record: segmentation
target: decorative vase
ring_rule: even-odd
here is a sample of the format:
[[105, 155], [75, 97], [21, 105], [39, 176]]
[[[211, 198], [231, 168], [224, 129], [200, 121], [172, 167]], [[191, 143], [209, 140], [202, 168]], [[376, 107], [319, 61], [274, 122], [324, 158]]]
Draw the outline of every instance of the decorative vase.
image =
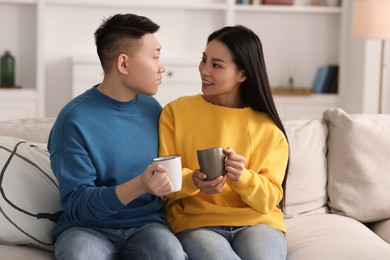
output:
[[15, 85], [15, 60], [14, 58], [9, 51], [5, 51], [4, 55], [1, 58], [1, 64], [0, 68], [1, 74], [1, 82], [0, 84], [4, 87], [11, 87]]

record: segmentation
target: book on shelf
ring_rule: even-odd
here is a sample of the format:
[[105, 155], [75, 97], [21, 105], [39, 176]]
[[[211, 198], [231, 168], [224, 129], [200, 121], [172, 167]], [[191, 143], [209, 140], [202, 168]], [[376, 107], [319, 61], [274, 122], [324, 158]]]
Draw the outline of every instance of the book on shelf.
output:
[[337, 65], [333, 66], [332, 67], [332, 68], [330, 76], [329, 85], [328, 83], [326, 90], [325, 88], [325, 93], [338, 93], [338, 88], [339, 70], [339, 66], [335, 66]]
[[261, 1], [262, 0], [236, 0], [236, 4], [241, 5], [259, 5]]
[[260, 5], [258, 4], [267, 5], [291, 5], [293, 4], [293, 0], [236, 0], [235, 3], [239, 5]]
[[325, 66], [320, 66], [317, 70], [317, 71], [313, 84], [313, 93], [337, 93], [338, 91], [338, 72], [339, 66], [337, 65], [327, 65]]

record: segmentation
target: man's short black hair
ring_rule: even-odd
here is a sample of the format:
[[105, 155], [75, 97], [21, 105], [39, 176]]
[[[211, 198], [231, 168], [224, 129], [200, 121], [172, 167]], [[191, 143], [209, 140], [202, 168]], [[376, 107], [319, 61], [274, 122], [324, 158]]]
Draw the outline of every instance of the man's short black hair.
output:
[[103, 69], [106, 73], [111, 69], [112, 63], [120, 53], [130, 53], [139, 42], [139, 39], [148, 33], [154, 34], [160, 27], [148, 18], [143, 16], [139, 16], [134, 14], [116, 14], [104, 20], [100, 27], [95, 32], [95, 43], [97, 48], [97, 52]]

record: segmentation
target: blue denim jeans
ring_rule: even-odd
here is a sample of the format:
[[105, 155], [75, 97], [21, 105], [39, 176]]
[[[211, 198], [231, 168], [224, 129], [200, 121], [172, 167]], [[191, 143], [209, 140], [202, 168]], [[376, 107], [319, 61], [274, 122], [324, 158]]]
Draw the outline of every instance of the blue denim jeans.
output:
[[90, 228], [82, 227], [75, 227], [65, 230], [57, 239], [55, 245], [55, 253], [56, 259], [73, 260], [82, 260], [91, 259], [95, 260], [122, 259], [170, 259], [174, 260], [179, 259], [188, 259], [179, 241], [167, 227], [156, 223], [145, 225], [139, 228], [123, 229]]
[[191, 260], [211, 259], [216, 260], [227, 260], [231, 259], [237, 260], [241, 259], [250, 260], [262, 260], [266, 259], [273, 260], [286, 259], [287, 255], [287, 245], [285, 236], [282, 232], [267, 225], [260, 224], [260, 225], [240, 227], [223, 226], [219, 227], [207, 227], [191, 229], [178, 233], [177, 236], [182, 244], [184, 249]]

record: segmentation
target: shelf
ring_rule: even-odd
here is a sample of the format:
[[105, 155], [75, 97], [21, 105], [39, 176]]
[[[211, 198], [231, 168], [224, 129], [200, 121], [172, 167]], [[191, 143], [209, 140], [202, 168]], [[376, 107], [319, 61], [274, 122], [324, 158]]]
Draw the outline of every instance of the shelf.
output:
[[22, 87], [19, 85], [0, 85], [0, 89], [19, 89]]
[[296, 102], [298, 103], [303, 101], [318, 102], [327, 102], [332, 103], [337, 102], [339, 97], [338, 94], [313, 94], [309, 95], [303, 95], [291, 96], [285, 95], [287, 96], [282, 95], [282, 96], [277, 95], [274, 97], [276, 101], [283, 102]]
[[322, 118], [322, 114], [326, 109], [339, 106], [339, 98], [337, 94], [314, 94], [310, 95], [283, 96], [274, 96], [274, 100], [279, 114], [283, 121], [292, 120], [314, 118]]
[[39, 95], [38, 91], [34, 90], [18, 89], [0, 89], [0, 121], [11, 119], [20, 118], [24, 118], [37, 117], [39, 109]]
[[78, 6], [81, 7], [128, 7], [134, 8], [155, 9], [170, 9], [168, 10], [177, 9], [207, 10], [220, 10], [222, 11], [226, 9], [226, 5], [225, 1], [221, 0], [200, 0], [195, 2], [191, 2], [175, 0], [161, 0], [157, 2], [154, 0], [134, 0], [130, 1], [126, 0], [96, 1], [88, 0], [47, 0], [47, 4], [50, 5]]
[[[159, 95], [163, 101], [176, 95], [199, 91], [199, 73], [197, 67], [208, 35], [213, 31], [227, 25], [241, 24], [250, 28], [261, 37], [265, 56], [270, 84], [274, 86], [285, 86], [291, 73], [294, 74], [294, 86], [311, 86], [317, 68], [323, 64], [340, 64], [340, 68], [346, 68], [343, 59], [345, 52], [346, 25], [348, 16], [349, 1], [343, 1], [342, 6], [307, 6], [308, 0], [296, 0], [294, 5], [237, 5], [234, 0], [37, 0], [0, 0], [0, 30], [10, 34], [0, 40], [0, 54], [9, 47], [16, 60], [16, 84], [21, 85], [22, 89], [0, 89], [0, 98], [3, 110], [7, 111], [22, 107], [20, 103], [30, 103], [31, 111], [37, 115], [55, 116], [64, 103], [70, 100], [73, 90], [66, 89], [73, 84], [73, 76], [78, 79], [79, 87], [88, 87], [98, 81], [102, 76], [100, 63], [96, 54], [92, 36], [102, 18], [110, 14], [132, 12], [152, 18], [161, 26], [158, 37], [163, 49], [161, 58], [167, 69]], [[339, 104], [344, 99], [338, 94], [314, 94], [303, 92], [282, 92], [273, 94], [285, 118], [293, 118], [297, 115], [307, 115], [309, 110], [314, 109], [317, 116], [322, 108]], [[75, 70], [69, 68], [69, 63], [78, 66]], [[201, 22], [203, 30], [198, 30]]]
[[0, 0], [0, 4], [10, 4], [14, 5], [21, 4], [37, 4], [37, 0]]
[[4, 100], [16, 98], [25, 99], [34, 99], [37, 95], [38, 91], [33, 89], [13, 88], [0, 88], [0, 99]]
[[303, 87], [274, 87], [273, 86], [272, 91], [273, 96], [301, 96], [312, 95], [313, 93], [311, 88]]
[[261, 12], [272, 13], [270, 12], [279, 13], [297, 13], [302, 14], [300, 13], [307, 14], [340, 14], [342, 9], [341, 7], [333, 7], [311, 6], [288, 5], [285, 6], [269, 5], [236, 5], [235, 8], [236, 11], [245, 12]]

